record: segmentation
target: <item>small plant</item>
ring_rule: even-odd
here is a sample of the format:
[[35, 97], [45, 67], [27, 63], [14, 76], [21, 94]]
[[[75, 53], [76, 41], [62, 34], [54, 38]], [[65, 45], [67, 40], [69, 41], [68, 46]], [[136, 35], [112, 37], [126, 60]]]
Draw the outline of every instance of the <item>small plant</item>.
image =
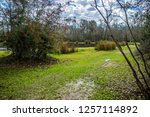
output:
[[115, 42], [111, 41], [100, 41], [98, 42], [97, 43], [95, 49], [96, 50], [100, 51], [101, 50], [112, 50], [116, 49], [116, 45]]

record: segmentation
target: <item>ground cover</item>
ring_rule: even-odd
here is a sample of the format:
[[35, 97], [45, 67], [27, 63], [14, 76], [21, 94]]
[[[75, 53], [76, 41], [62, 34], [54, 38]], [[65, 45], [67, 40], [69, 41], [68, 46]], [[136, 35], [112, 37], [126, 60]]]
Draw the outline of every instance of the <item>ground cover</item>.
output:
[[[43, 66], [26, 67], [20, 68], [22, 67], [0, 66], [0, 99], [139, 99], [137, 89], [135, 85], [134, 80], [130, 71], [124, 59], [117, 49], [112, 51], [96, 51], [92, 48], [88, 47], [89, 48], [78, 48], [78, 52], [70, 54], [48, 54], [60, 61], [55, 64]], [[4, 51], [0, 51], [0, 60], [10, 54], [10, 52]], [[129, 54], [126, 47], [123, 47], [127, 54]], [[135, 46], [131, 46], [133, 50]]]

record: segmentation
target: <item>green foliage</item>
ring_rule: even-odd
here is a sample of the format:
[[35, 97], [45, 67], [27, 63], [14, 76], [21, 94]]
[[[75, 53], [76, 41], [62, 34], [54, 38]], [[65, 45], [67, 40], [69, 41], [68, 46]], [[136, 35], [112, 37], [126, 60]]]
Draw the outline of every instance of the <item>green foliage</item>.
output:
[[5, 43], [7, 47], [8, 48], [12, 50], [13, 54], [16, 58], [17, 59], [45, 59], [47, 55], [47, 53], [53, 49], [55, 34], [54, 32], [50, 31], [47, 27], [43, 26], [39, 23], [37, 22], [33, 22], [29, 21], [26, 25], [21, 26], [11, 31], [6, 34], [6, 43]]
[[101, 41], [97, 42], [97, 43], [95, 47], [95, 50], [99, 50], [97, 51], [104, 50], [112, 50], [116, 49], [116, 45], [115, 42], [111, 41]]
[[[65, 5], [60, 4], [56, 4], [52, 1], [48, 0], [40, 1], [42, 0], [9, 0], [8, 3], [9, 4], [14, 7], [8, 8], [1, 8], [0, 13], [2, 17], [0, 19], [0, 27], [1, 25], [0, 31], [0, 44], [2, 40], [2, 42], [6, 42], [5, 45], [6, 45], [8, 49], [12, 50], [13, 54], [14, 55], [16, 59], [42, 59], [46, 58], [48, 52], [49, 52], [53, 49], [54, 41], [57, 35], [55, 33], [58, 28], [58, 22], [60, 18], [60, 14], [64, 11], [62, 10], [61, 10]], [[3, 39], [1, 39], [2, 36]], [[59, 32], [58, 30], [57, 33]]]

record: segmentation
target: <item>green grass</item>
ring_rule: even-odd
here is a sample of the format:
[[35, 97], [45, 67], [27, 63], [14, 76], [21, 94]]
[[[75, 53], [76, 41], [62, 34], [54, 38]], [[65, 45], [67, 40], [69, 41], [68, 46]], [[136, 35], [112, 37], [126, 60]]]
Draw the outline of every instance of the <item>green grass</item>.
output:
[[[51, 54], [49, 55], [59, 59], [61, 62], [57, 64], [45, 67], [25, 68], [0, 67], [0, 99], [58, 99], [59, 97], [59, 92], [58, 91], [68, 83], [72, 81], [74, 81], [78, 79], [84, 78], [84, 76], [90, 76], [92, 73], [91, 81], [94, 81], [95, 85], [95, 88], [93, 94], [89, 99], [120, 99], [121, 94], [115, 90], [107, 88], [106, 86], [113, 78], [124, 79], [128, 78], [132, 80], [132, 76], [128, 67], [124, 59], [118, 50], [108, 51], [100, 51], [98, 52], [93, 49], [95, 48], [80, 48], [79, 47], [78, 52], [70, 54]], [[107, 63], [105, 61], [105, 60], [110, 58], [111, 62], [118, 64], [116, 65], [118, 66], [103, 67], [103, 64]], [[0, 59], [10, 54], [10, 52], [2, 51], [0, 51]], [[125, 52], [126, 51], [126, 47], [124, 47]], [[132, 48], [134, 49], [133, 45]]]
[[9, 51], [0, 51], [0, 58], [5, 57], [11, 54], [11, 52]]

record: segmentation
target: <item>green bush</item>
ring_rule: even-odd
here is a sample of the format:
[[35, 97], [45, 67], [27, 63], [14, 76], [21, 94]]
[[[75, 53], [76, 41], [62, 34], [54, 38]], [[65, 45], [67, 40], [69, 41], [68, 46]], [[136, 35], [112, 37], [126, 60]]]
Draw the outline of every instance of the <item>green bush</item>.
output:
[[51, 50], [53, 49], [54, 41], [55, 37], [55, 33], [49, 30], [48, 27], [44, 26], [37, 22], [33, 22], [29, 21], [26, 25], [23, 25], [19, 27], [14, 29], [6, 34], [6, 41], [5, 45], [8, 46], [6, 47], [12, 50], [13, 56], [15, 56], [16, 59], [45, 59], [47, 57], [47, 53]]
[[97, 43], [95, 47], [95, 50], [99, 50], [97, 51], [104, 50], [112, 50], [116, 49], [116, 45], [115, 42], [111, 41], [101, 41], [97, 42]]

